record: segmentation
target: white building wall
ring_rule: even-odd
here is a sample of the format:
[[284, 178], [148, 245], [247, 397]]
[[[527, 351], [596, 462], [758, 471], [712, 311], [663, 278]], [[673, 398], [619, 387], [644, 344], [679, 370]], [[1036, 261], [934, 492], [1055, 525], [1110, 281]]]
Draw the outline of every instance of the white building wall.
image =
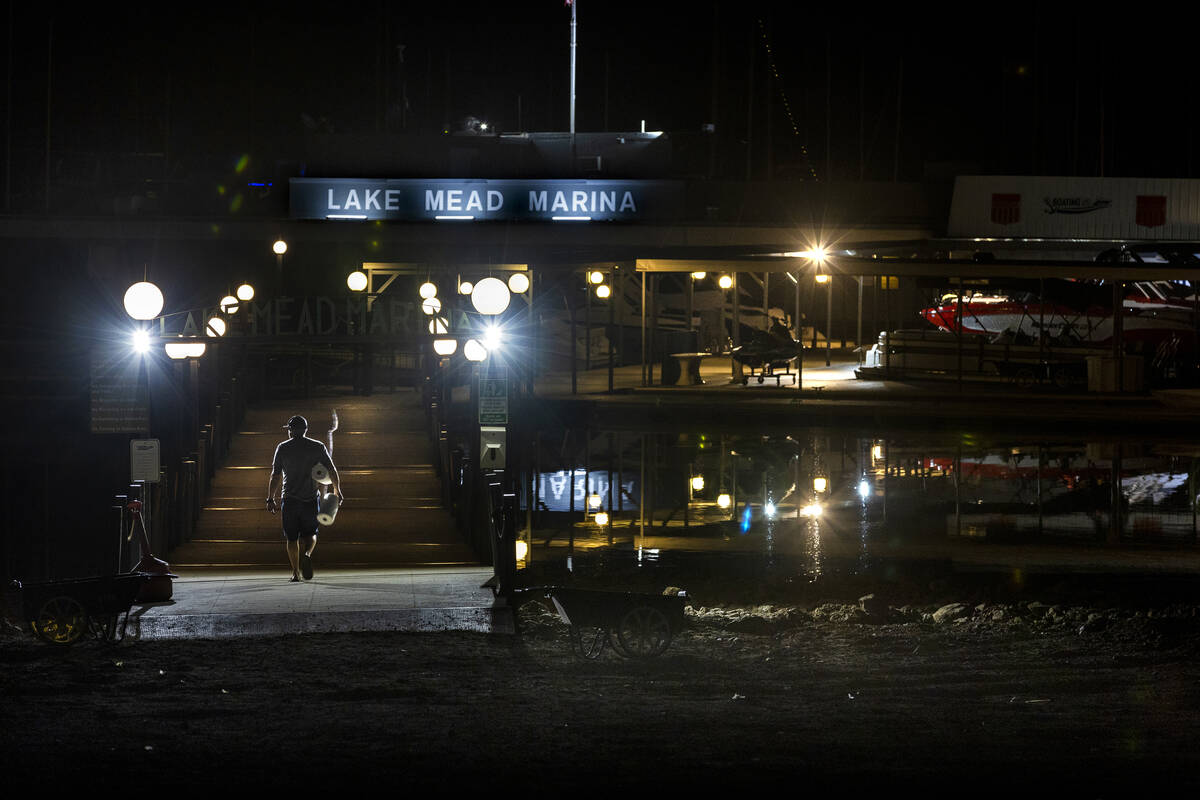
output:
[[960, 176], [956, 180], [947, 235], [954, 238], [1019, 238], [1092, 239], [1126, 241], [1176, 240], [1200, 241], [1200, 180], [1168, 179], [1037, 177], [1031, 176]]

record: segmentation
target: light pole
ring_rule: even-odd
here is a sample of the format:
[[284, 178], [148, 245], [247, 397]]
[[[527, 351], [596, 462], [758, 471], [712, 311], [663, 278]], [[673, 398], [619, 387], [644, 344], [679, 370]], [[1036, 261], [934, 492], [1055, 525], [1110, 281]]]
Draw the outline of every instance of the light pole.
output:
[[283, 255], [288, 251], [288, 244], [282, 239], [277, 239], [272, 246], [272, 250], [276, 257], [276, 263], [277, 267], [276, 276], [276, 294], [282, 294], [282, 267]]

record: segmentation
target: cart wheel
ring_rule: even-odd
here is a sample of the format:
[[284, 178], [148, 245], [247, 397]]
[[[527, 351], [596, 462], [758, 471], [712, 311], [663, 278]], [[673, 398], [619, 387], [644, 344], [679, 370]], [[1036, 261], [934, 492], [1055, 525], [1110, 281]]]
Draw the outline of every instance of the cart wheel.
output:
[[631, 606], [622, 616], [616, 630], [617, 638], [624, 655], [637, 658], [647, 658], [659, 655], [665, 651], [669, 645], [673, 635], [669, 620], [662, 612], [650, 605]]
[[1031, 388], [1036, 382], [1036, 377], [1032, 369], [1027, 367], [1024, 367], [1017, 370], [1014, 375], [1014, 381], [1019, 388], [1026, 389]]
[[74, 598], [65, 595], [51, 598], [44, 603], [32, 625], [35, 632], [42, 639], [53, 644], [71, 644], [78, 640], [88, 630], [88, 616], [82, 604]]
[[764, 381], [764, 376], [762, 375], [758, 375], [757, 378], [757, 383], [762, 384]]
[[606, 628], [594, 626], [570, 626], [570, 634], [573, 651], [580, 657], [590, 660], [596, 659], [602, 654], [607, 642], [608, 632]]

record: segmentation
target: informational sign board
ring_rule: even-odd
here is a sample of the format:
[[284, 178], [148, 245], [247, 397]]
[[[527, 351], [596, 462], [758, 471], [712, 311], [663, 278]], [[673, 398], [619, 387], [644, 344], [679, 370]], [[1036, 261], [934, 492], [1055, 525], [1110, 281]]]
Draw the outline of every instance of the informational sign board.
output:
[[160, 441], [156, 439], [135, 439], [130, 442], [131, 483], [138, 482], [155, 483], [159, 481], [160, 467]]
[[479, 416], [478, 420], [481, 425], [508, 425], [507, 379], [489, 379], [481, 378], [479, 382]]
[[139, 380], [139, 371], [129, 363], [121, 362], [111, 363], [97, 359], [92, 365], [90, 380], [90, 431], [97, 434], [112, 433], [148, 433], [150, 429], [148, 398], [144, 387]]

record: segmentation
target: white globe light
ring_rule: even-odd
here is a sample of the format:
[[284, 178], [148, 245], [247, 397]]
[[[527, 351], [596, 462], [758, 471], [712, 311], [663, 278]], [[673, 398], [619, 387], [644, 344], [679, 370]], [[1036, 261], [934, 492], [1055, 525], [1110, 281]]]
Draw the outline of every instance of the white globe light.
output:
[[448, 320], [444, 317], [437, 317], [430, 320], [428, 327], [429, 333], [437, 335], [443, 335], [448, 333]]
[[493, 315], [501, 313], [508, 307], [511, 295], [507, 286], [497, 278], [489, 277], [478, 282], [474, 287], [471, 297], [472, 304], [479, 313], [487, 315]]
[[186, 340], [172, 342], [168, 342], [163, 346], [168, 357], [175, 360], [179, 360], [187, 358], [199, 358], [205, 353], [206, 347], [205, 343]]
[[826, 491], [827, 487], [827, 479], [824, 477], [816, 477], [813, 481], [813, 487], [815, 492], [822, 493]]
[[432, 316], [441, 310], [441, 303], [439, 299], [435, 297], [426, 298], [422, 303], [422, 311], [427, 315]]
[[727, 289], [731, 288], [733, 284], [733, 280], [731, 276], [727, 275], [722, 275], [718, 280], [718, 284], [721, 289]]
[[459, 284], [458, 291], [460, 295], [471, 295], [473, 291], [474, 287], [473, 283], [469, 281], [464, 281]]
[[470, 361], [481, 361], [485, 359], [487, 355], [487, 349], [475, 339], [469, 339], [464, 346], [464, 356]]
[[693, 491], [703, 491], [705, 484], [704, 478], [702, 475], [698, 475], [691, 478], [691, 487]]
[[701, 280], [705, 278], [707, 273], [703, 271], [697, 271], [691, 273], [691, 277], [696, 280]]
[[255, 294], [254, 289], [250, 284], [244, 283], [238, 287], [235, 293], [238, 299], [245, 302], [252, 300]]
[[602, 284], [596, 287], [596, 294], [599, 299], [607, 299], [611, 294], [611, 288], [606, 284]]
[[604, 282], [604, 274], [600, 271], [592, 271], [589, 275], [589, 281], [594, 285], [598, 285]]
[[717, 506], [723, 509], [728, 509], [731, 504], [731, 496], [727, 493], [721, 493], [717, 499]]
[[489, 351], [495, 350], [500, 348], [502, 343], [502, 333], [498, 326], [491, 325], [486, 328], [481, 344]]
[[223, 297], [219, 304], [222, 312], [228, 314], [235, 314], [239, 308], [239, 302], [233, 295], [228, 295]]
[[427, 281], [420, 286], [419, 291], [420, 297], [427, 299], [435, 297], [437, 294], [437, 287], [432, 283]]
[[124, 307], [128, 315], [134, 319], [141, 320], [147, 320], [154, 319], [162, 310], [164, 303], [163, 295], [157, 286], [152, 283], [144, 281], [131, 285], [127, 290], [124, 296]]
[[206, 326], [206, 334], [210, 337], [218, 337], [223, 336], [226, 332], [226, 324], [224, 320], [219, 317], [214, 316], [209, 319]]
[[287, 252], [288, 246], [284, 240], [280, 239], [274, 242], [272, 248], [274, 253], [281, 256]]
[[349, 289], [356, 292], [362, 291], [368, 286], [368, 279], [366, 274], [360, 271], [354, 271], [349, 274], [346, 281]]
[[453, 339], [436, 339], [433, 343], [433, 347], [436, 354], [440, 356], [449, 356], [456, 352], [457, 348], [457, 340]]
[[516, 294], [522, 294], [529, 288], [530, 284], [528, 276], [524, 273], [520, 272], [515, 272], [509, 278], [507, 284], [510, 291]]

